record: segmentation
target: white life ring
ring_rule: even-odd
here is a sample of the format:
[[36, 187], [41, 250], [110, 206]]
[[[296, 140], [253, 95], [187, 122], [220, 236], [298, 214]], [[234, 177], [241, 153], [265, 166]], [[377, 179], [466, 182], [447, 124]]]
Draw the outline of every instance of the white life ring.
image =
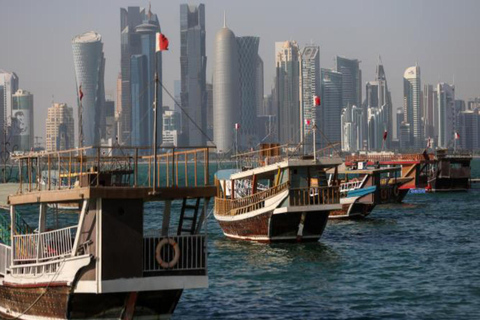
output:
[[[177, 263], [180, 257], [180, 253], [178, 244], [171, 238], [164, 238], [157, 244], [156, 251], [156, 260], [161, 267], [166, 269], [167, 268], [173, 268]], [[168, 262], [163, 260], [161, 256], [161, 252], [162, 248], [167, 244], [168, 244], [172, 246], [174, 250], [174, 256], [172, 260]]]

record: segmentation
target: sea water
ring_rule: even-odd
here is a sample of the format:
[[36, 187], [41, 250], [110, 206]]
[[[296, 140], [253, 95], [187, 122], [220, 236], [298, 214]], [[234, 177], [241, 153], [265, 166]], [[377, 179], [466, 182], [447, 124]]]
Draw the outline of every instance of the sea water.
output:
[[[174, 314], [173, 320], [180, 319], [480, 319], [480, 189], [473, 189], [466, 193], [408, 194], [403, 204], [376, 207], [367, 219], [352, 221], [329, 221], [320, 242], [303, 244], [263, 244], [231, 240], [224, 237], [216, 221], [210, 216], [208, 223], [208, 255], [209, 289], [185, 290]], [[472, 164], [472, 177], [480, 176], [480, 162], [476, 159]]]

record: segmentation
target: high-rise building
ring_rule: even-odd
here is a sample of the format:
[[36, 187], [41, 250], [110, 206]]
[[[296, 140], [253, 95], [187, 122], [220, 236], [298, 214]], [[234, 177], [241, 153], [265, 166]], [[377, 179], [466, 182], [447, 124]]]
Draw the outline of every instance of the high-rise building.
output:
[[256, 86], [257, 108], [256, 113], [257, 115], [262, 114], [263, 110], [264, 98], [264, 64], [262, 59], [258, 54], [257, 58], [256, 73]]
[[[263, 82], [259, 84], [259, 57], [258, 53], [260, 38], [252, 36], [246, 36], [242, 37], [236, 37], [238, 53], [239, 63], [240, 95], [240, 110], [239, 147], [243, 149], [254, 147], [257, 143], [256, 121], [259, 99], [259, 95], [263, 95], [263, 90], [258, 93], [260, 85], [263, 89]], [[263, 74], [263, 70], [260, 72]]]
[[[319, 129], [323, 131], [323, 134], [320, 140], [320, 144], [324, 146], [331, 143], [341, 143], [341, 115], [343, 107], [342, 104], [343, 81], [344, 77], [341, 73], [334, 70], [321, 68], [321, 77], [322, 81], [321, 86], [321, 115], [320, 113], [321, 122]], [[351, 106], [350, 102], [347, 103], [347, 108]]]
[[11, 128], [13, 144], [17, 146], [19, 151], [31, 151], [34, 147], [34, 113], [33, 96], [30, 92], [20, 89], [12, 96], [12, 111]]
[[336, 71], [342, 73], [342, 107], [346, 107], [348, 104], [357, 106], [361, 106], [362, 100], [362, 76], [361, 71], [359, 67], [360, 61], [356, 59], [349, 59], [342, 57], [337, 56], [335, 59]]
[[235, 123], [238, 123], [241, 115], [240, 110], [240, 93], [239, 64], [237, 42], [234, 34], [226, 25], [224, 20], [224, 26], [216, 34], [214, 51], [213, 96], [214, 141], [219, 153], [226, 153], [234, 150], [235, 134]]
[[[197, 6], [188, 4], [180, 4], [180, 25], [181, 47], [180, 57], [181, 71], [181, 103], [184, 110], [183, 116], [182, 127], [183, 144], [188, 145], [197, 146], [204, 145], [206, 141], [205, 133], [207, 126], [207, 103], [206, 80], [206, 66], [207, 64], [205, 34], [205, 5], [201, 4]], [[188, 113], [189, 118], [184, 114]]]
[[298, 45], [295, 41], [276, 42], [276, 73], [275, 86], [277, 113], [277, 127], [278, 141], [281, 143], [291, 143], [295, 144], [301, 142], [300, 111], [300, 51]]
[[82, 124], [79, 124], [79, 131], [84, 136], [79, 138], [80, 144], [84, 146], [100, 145], [101, 138], [105, 135], [105, 116], [104, 103], [105, 99], [104, 80], [105, 60], [103, 50], [103, 45], [101, 35], [93, 31], [91, 31], [77, 36], [72, 39], [72, 44], [77, 88], [82, 85], [83, 98], [79, 107], [79, 113], [81, 113]]
[[436, 137], [435, 128], [435, 120], [436, 102], [437, 104], [436, 97], [436, 93], [433, 86], [425, 83], [423, 93], [423, 112], [424, 134], [425, 138], [432, 138], [432, 139]]
[[310, 153], [313, 148], [313, 134], [312, 130], [315, 123], [322, 131], [324, 129], [320, 122], [321, 121], [319, 109], [320, 107], [315, 106], [314, 96], [321, 96], [321, 87], [322, 83], [320, 65], [320, 50], [319, 46], [311, 45], [306, 45], [302, 51], [301, 62], [301, 95], [300, 126], [302, 134], [301, 140], [303, 141], [305, 152]]
[[163, 128], [163, 141], [162, 146], [178, 146], [179, 133], [181, 128], [180, 114], [174, 111], [164, 107]]
[[48, 108], [46, 123], [46, 151], [55, 151], [66, 150], [74, 148], [74, 127], [73, 108], [68, 107], [66, 103], [53, 103], [51, 107]]
[[131, 64], [130, 68], [131, 72], [130, 82], [131, 98], [131, 111], [132, 117], [131, 140], [131, 146], [149, 146], [152, 138], [153, 131], [151, 130], [152, 124], [150, 124], [152, 118], [148, 116], [152, 109], [148, 102], [148, 96], [145, 91], [148, 86], [149, 81], [148, 78], [148, 63], [146, 55], [131, 55]]
[[436, 122], [435, 125], [438, 129], [438, 133], [437, 146], [441, 148], [448, 148], [453, 146], [454, 134], [456, 130], [456, 125], [457, 119], [455, 109], [455, 89], [454, 85], [450, 85], [446, 83], [439, 83], [437, 86], [437, 96], [438, 100], [437, 109], [438, 109]]
[[459, 112], [458, 117], [458, 122], [459, 126], [458, 133], [460, 137], [457, 147], [462, 149], [474, 151], [480, 148], [480, 115], [477, 110], [468, 110]]
[[9, 127], [11, 123], [12, 111], [12, 96], [17, 92], [19, 84], [19, 80], [17, 75], [13, 72], [9, 72], [4, 70], [0, 70], [0, 89], [4, 93], [0, 95], [0, 128], [3, 128], [3, 124]]
[[206, 132], [209, 138], [209, 139], [213, 139], [214, 122], [213, 109], [213, 84], [209, 83], [206, 84], [207, 98], [207, 128]]
[[403, 120], [404, 122], [404, 117], [403, 108], [397, 108], [396, 117], [396, 136], [397, 140], [399, 140], [401, 135], [400, 128], [402, 124]]
[[424, 141], [422, 117], [421, 100], [421, 91], [420, 66], [414, 66], [406, 69], [404, 76], [404, 114], [406, 123], [410, 124], [410, 141], [413, 147], [418, 149], [424, 147]]
[[363, 140], [363, 132], [362, 130], [364, 118], [363, 114], [364, 110], [360, 107], [349, 105], [342, 110], [341, 121], [341, 145], [342, 151], [347, 152], [354, 152], [358, 151], [362, 149]]
[[[153, 137], [153, 105], [155, 88], [154, 81], [154, 75], [157, 71], [160, 83], [162, 80], [162, 59], [161, 52], [155, 52], [155, 36], [156, 32], [160, 32], [160, 25], [156, 14], [151, 13], [150, 8], [130, 7], [120, 9], [121, 45], [121, 79], [122, 83], [121, 96], [121, 113], [119, 116], [119, 143], [126, 145], [134, 143], [141, 145], [151, 145]], [[157, 134], [158, 144], [161, 145], [162, 133], [162, 115], [161, 108], [158, 107], [157, 118], [158, 129]], [[136, 138], [133, 142], [133, 135], [134, 127], [140, 127], [149, 133], [142, 136], [140, 141]], [[137, 81], [141, 78], [147, 78], [141, 88], [132, 88], [132, 80]], [[141, 104], [131, 95], [141, 93], [143, 97]], [[146, 70], [138, 65], [140, 56], [144, 56], [142, 63], [146, 65]], [[158, 106], [162, 105], [162, 90], [159, 88]], [[141, 113], [140, 117], [141, 121], [140, 123], [134, 121], [133, 117]], [[136, 70], [132, 70], [132, 66], [136, 66]]]
[[105, 102], [105, 107], [106, 127], [105, 140], [108, 140], [107, 141], [111, 139], [112, 143], [116, 141], [117, 124], [116, 120], [115, 109], [115, 104], [113, 100], [108, 100], [108, 98]]
[[[366, 107], [368, 111], [368, 143], [367, 145], [369, 150], [374, 150], [389, 149], [392, 139], [393, 133], [392, 108], [392, 101], [390, 92], [388, 88], [386, 77], [383, 65], [380, 60], [376, 70], [376, 77], [375, 81], [369, 81], [366, 85]], [[386, 139], [383, 139], [386, 131]]]

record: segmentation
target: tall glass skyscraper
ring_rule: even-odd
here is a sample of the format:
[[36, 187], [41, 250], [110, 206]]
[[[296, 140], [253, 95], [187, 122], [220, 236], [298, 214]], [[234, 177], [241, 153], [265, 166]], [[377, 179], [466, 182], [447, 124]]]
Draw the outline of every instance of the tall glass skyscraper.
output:
[[[119, 116], [119, 142], [125, 145], [150, 146], [153, 139], [153, 122], [154, 80], [154, 72], [158, 71], [160, 83], [162, 80], [162, 61], [161, 52], [155, 53], [155, 34], [161, 30], [157, 16], [151, 12], [150, 8], [146, 9], [138, 7], [120, 8], [121, 34], [121, 112]], [[157, 117], [158, 128], [157, 137], [159, 145], [162, 140], [162, 89], [160, 86]], [[146, 134], [140, 134], [141, 130], [146, 130]], [[135, 87], [131, 84], [135, 82]]]
[[[322, 120], [320, 128], [328, 141], [324, 139], [321, 140], [321, 145], [324, 146], [328, 143], [341, 143], [341, 124], [342, 102], [343, 74], [334, 70], [326, 69], [321, 69], [322, 88], [321, 117]], [[348, 107], [351, 104], [347, 104]]]
[[222, 153], [232, 152], [234, 150], [235, 134], [235, 123], [239, 120], [241, 115], [240, 111], [239, 86], [239, 65], [237, 42], [234, 34], [224, 23], [224, 27], [217, 32], [215, 40], [214, 55], [213, 90], [213, 107], [214, 141], [217, 147], [217, 152]]
[[356, 59], [349, 59], [342, 57], [337, 56], [335, 59], [336, 61], [336, 71], [342, 73], [342, 104], [344, 108], [349, 104], [357, 106], [361, 106], [362, 100], [362, 78], [361, 71], [359, 67], [360, 61]]
[[104, 103], [105, 99], [104, 76], [105, 60], [103, 50], [103, 45], [101, 35], [92, 31], [73, 37], [72, 43], [77, 89], [81, 84], [84, 95], [82, 101], [82, 115], [83, 137], [82, 142], [83, 146], [100, 145], [100, 139], [104, 136], [105, 124], [105, 120]]
[[263, 82], [259, 84], [259, 77], [258, 73], [263, 73], [263, 70], [258, 70], [259, 66], [259, 57], [258, 53], [260, 38], [253, 36], [246, 36], [242, 37], [236, 37], [237, 43], [239, 62], [240, 95], [241, 107], [241, 115], [240, 122], [241, 126], [239, 130], [240, 135], [239, 144], [243, 148], [250, 148], [256, 146], [258, 139], [256, 127], [257, 111], [259, 101], [258, 96], [263, 94], [259, 91], [259, 87], [263, 86]]
[[309, 153], [313, 148], [313, 138], [312, 129], [315, 122], [320, 130], [324, 130], [321, 121], [319, 109], [321, 108], [320, 106], [316, 107], [314, 104], [314, 96], [321, 96], [321, 81], [320, 58], [320, 50], [319, 46], [312, 45], [308, 45], [302, 50], [301, 69], [301, 104], [300, 127], [302, 131], [302, 139], [304, 143], [304, 150]]
[[12, 97], [12, 113], [11, 126], [13, 142], [18, 148], [19, 151], [31, 151], [34, 147], [34, 119], [33, 96], [31, 93], [25, 90], [19, 89]]
[[455, 126], [457, 119], [457, 115], [455, 111], [455, 86], [444, 83], [439, 83], [437, 86], [437, 96], [438, 102], [437, 104], [438, 112], [436, 112], [437, 118], [434, 125], [438, 128], [438, 133], [437, 146], [441, 148], [445, 148], [452, 147], [454, 137], [454, 133], [457, 129]]
[[287, 41], [283, 42], [277, 42], [275, 46], [276, 50], [276, 72], [275, 89], [277, 105], [277, 132], [280, 143], [299, 143], [301, 139], [300, 114], [300, 94], [299, 90], [300, 86], [300, 51], [298, 45], [295, 41]]
[[404, 76], [404, 110], [405, 122], [410, 125], [410, 140], [413, 144], [415, 148], [420, 148], [424, 147], [424, 143], [422, 119], [421, 98], [421, 91], [420, 68], [419, 66], [414, 66], [406, 69]]
[[[180, 25], [181, 47], [180, 57], [181, 73], [181, 101], [182, 107], [189, 116], [191, 120], [182, 112], [182, 139], [181, 144], [195, 146], [205, 145], [206, 138], [203, 132], [206, 132], [207, 126], [207, 103], [206, 80], [206, 71], [207, 59], [205, 51], [205, 4], [196, 5], [180, 4]], [[196, 126], [192, 123], [192, 119], [195, 122]], [[201, 132], [197, 127], [201, 127]]]

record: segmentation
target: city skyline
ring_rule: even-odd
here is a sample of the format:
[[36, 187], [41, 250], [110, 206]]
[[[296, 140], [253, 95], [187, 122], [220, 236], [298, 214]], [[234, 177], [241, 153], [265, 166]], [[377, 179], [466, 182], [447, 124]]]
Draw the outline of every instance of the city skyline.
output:
[[[417, 62], [422, 68], [422, 83], [436, 84], [442, 82], [452, 83], [455, 77], [456, 98], [467, 99], [476, 97], [480, 74], [478, 60], [479, 45], [474, 42], [474, 31], [478, 29], [480, 22], [476, 21], [475, 16], [480, 4], [473, 1], [465, 1], [459, 4], [446, 3], [441, 6], [432, 6], [430, 1], [405, 1], [400, 4], [385, 4], [379, 1], [350, 2], [343, 4], [308, 2], [309, 10], [290, 25], [283, 26], [281, 22], [299, 5], [283, 3], [275, 8], [275, 19], [271, 19], [271, 6], [274, 2], [263, 2], [259, 5], [251, 1], [213, 5], [214, 1], [202, 1], [206, 6], [206, 55], [211, 63], [213, 56], [214, 33], [223, 25], [223, 11], [226, 11], [228, 23], [237, 36], [255, 35], [261, 38], [259, 53], [264, 63], [265, 93], [270, 92], [275, 71], [273, 49], [276, 41], [287, 39], [296, 40], [301, 48], [312, 41], [321, 47], [321, 66], [327, 68], [334, 68], [333, 58], [337, 55], [361, 61], [362, 77], [362, 89], [365, 83], [364, 79], [373, 79], [377, 57], [381, 55], [389, 75], [389, 87], [395, 109], [402, 105], [403, 95], [402, 75], [404, 70]], [[36, 117], [35, 121], [36, 135], [45, 136], [44, 120], [52, 99], [76, 107], [76, 92], [70, 41], [73, 36], [89, 30], [94, 30], [102, 35], [106, 60], [105, 87], [107, 95], [115, 96], [116, 81], [120, 67], [120, 37], [118, 27], [118, 11], [120, 7], [133, 6], [148, 7], [148, 1], [106, 1], [99, 5], [92, 1], [65, 5], [57, 0], [39, 4], [32, 1], [19, 1], [7, 4], [9, 9], [0, 12], [0, 26], [4, 29], [22, 18], [25, 24], [15, 29], [15, 34], [6, 31], [0, 35], [0, 40], [6, 47], [0, 54], [1, 69], [16, 73], [22, 81], [21, 87], [35, 95]], [[158, 12], [163, 31], [170, 38], [171, 51], [164, 55], [164, 83], [171, 92], [174, 80], [180, 79], [180, 56], [179, 3], [165, 5], [152, 2], [152, 12]], [[326, 13], [341, 7], [343, 12], [342, 21], [348, 21], [361, 12], [363, 16], [360, 27], [355, 23], [340, 25]], [[66, 26], [58, 27], [55, 17], [67, 14], [72, 11], [76, 13]], [[212, 63], [207, 65], [207, 82], [212, 77]], [[38, 32], [52, 32], [55, 37], [40, 37]], [[36, 47], [34, 56], [27, 49], [26, 42]], [[373, 22], [367, 20], [380, 11], [382, 15]], [[173, 102], [164, 99], [164, 105], [173, 106]], [[320, 15], [321, 19], [315, 20], [315, 15]], [[244, 23], [247, 16], [249, 23]]]

